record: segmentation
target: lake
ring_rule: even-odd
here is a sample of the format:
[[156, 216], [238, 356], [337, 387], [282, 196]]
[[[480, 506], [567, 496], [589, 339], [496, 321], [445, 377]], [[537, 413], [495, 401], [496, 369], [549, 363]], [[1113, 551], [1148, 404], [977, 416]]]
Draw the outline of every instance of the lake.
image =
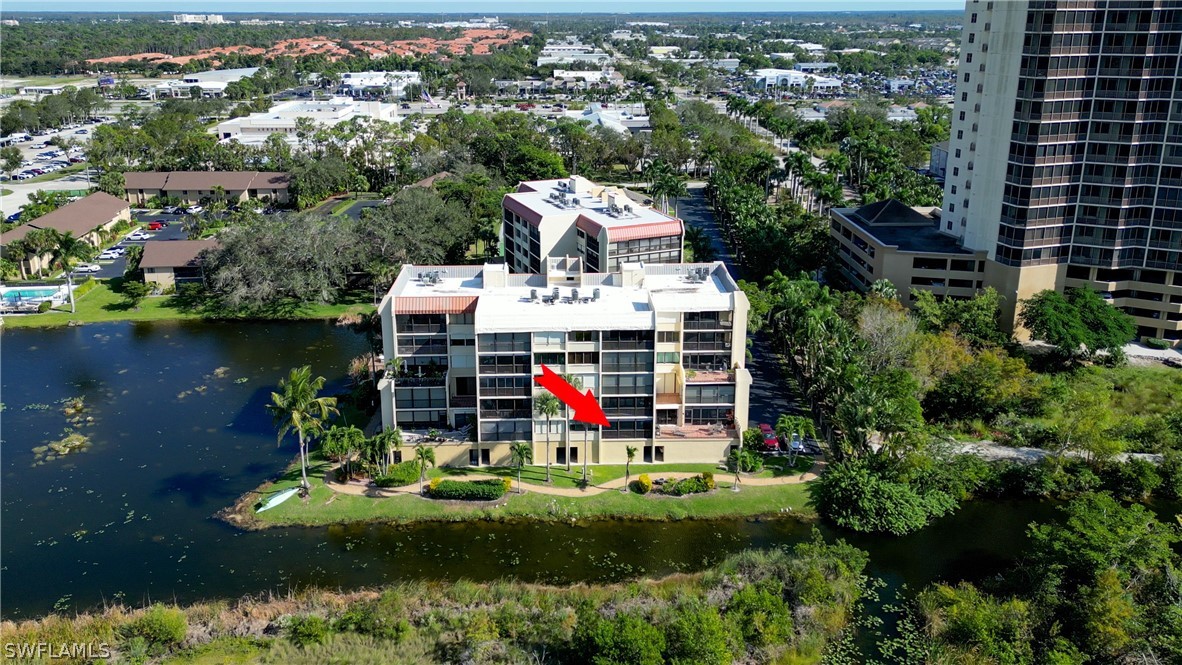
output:
[[[7, 619], [43, 614], [53, 609], [86, 609], [116, 598], [133, 605], [156, 600], [186, 602], [312, 585], [347, 588], [417, 578], [490, 580], [508, 576], [547, 583], [599, 582], [701, 569], [738, 550], [796, 543], [811, 537], [811, 526], [792, 520], [654, 523], [610, 521], [582, 525], [506, 523], [432, 523], [409, 526], [361, 525], [240, 532], [210, 517], [284, 467], [296, 453], [290, 440], [279, 448], [265, 405], [276, 382], [292, 367], [309, 363], [334, 392], [344, 389], [347, 360], [365, 351], [365, 338], [327, 322], [189, 323], [116, 323], [43, 330], [6, 330], [0, 333], [0, 376], [3, 380], [2, 481], [0, 601]], [[888, 593], [904, 584], [914, 589], [934, 580], [978, 579], [1004, 569], [1023, 551], [1027, 523], [1050, 518], [1054, 511], [1049, 502], [976, 502], [920, 532], [904, 538], [870, 537], [821, 529], [828, 538], [841, 536], [871, 553], [872, 573], [888, 582]], [[78, 428], [93, 440], [86, 451], [47, 461], [32, 450], [62, 436], [68, 424], [61, 401], [81, 396], [92, 423]]]

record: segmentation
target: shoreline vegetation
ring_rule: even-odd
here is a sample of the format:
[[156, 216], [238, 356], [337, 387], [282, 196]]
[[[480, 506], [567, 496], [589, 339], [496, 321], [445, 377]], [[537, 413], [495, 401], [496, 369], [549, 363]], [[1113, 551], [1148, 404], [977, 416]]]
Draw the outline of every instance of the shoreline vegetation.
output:
[[[414, 492], [379, 495], [376, 490], [362, 495], [337, 491], [325, 484], [325, 474], [335, 471], [334, 466], [315, 452], [309, 468], [312, 487], [307, 497], [295, 497], [263, 513], [254, 512], [261, 502], [278, 492], [299, 486], [300, 474], [298, 460], [278, 476], [243, 495], [214, 516], [238, 528], [249, 531], [292, 526], [314, 527], [348, 523], [408, 524], [421, 522], [518, 521], [572, 522], [602, 520], [672, 521], [691, 519], [752, 519], [790, 516], [800, 520], [813, 520], [817, 515], [807, 504], [807, 482], [756, 486], [752, 481], [792, 474], [800, 476], [809, 469], [774, 469], [745, 477], [738, 492], [732, 492], [733, 474], [716, 469], [716, 489], [709, 492], [678, 497], [605, 490], [580, 496], [574, 486], [582, 471], [577, 468], [568, 473], [558, 464], [551, 468], [556, 481], [550, 487], [529, 481], [544, 476], [544, 467], [525, 467], [524, 494], [518, 493], [515, 469], [507, 467], [481, 467], [477, 469], [431, 468], [425, 478], [462, 479], [466, 476], [483, 477], [494, 475], [512, 479], [512, 489], [496, 501], [450, 501], [425, 498]], [[656, 477], [709, 470], [713, 465], [687, 464], [632, 465], [631, 476], [635, 480], [641, 473]], [[619, 468], [592, 466], [593, 486], [608, 483], [625, 475]], [[570, 488], [568, 496], [545, 493], [549, 488]]]
[[[841, 541], [829, 544], [817, 538], [790, 549], [750, 550], [730, 556], [704, 571], [608, 584], [555, 586], [506, 580], [483, 583], [460, 580], [444, 582], [414, 581], [346, 592], [315, 588], [234, 600], [215, 600], [184, 606], [158, 604], [135, 610], [118, 603], [71, 617], [55, 613], [38, 619], [0, 622], [0, 639], [8, 645], [83, 644], [115, 661], [212, 665], [224, 663], [385, 663], [397, 652], [397, 662], [412, 665], [443, 662], [496, 663], [709, 663], [756, 662], [813, 663], [846, 639], [868, 590], [865, 576], [868, 554]], [[65, 662], [85, 662], [82, 656]]]
[[374, 311], [371, 293], [351, 293], [334, 304], [303, 304], [252, 312], [217, 312], [205, 308], [199, 303], [188, 303], [182, 295], [170, 295], [144, 298], [137, 306], [130, 305], [118, 288], [121, 279], [102, 282], [76, 299], [76, 313], [70, 314], [67, 304], [45, 313], [3, 316], [3, 328], [45, 328], [109, 322], [184, 321], [309, 320], [337, 319], [343, 315], [365, 314]]

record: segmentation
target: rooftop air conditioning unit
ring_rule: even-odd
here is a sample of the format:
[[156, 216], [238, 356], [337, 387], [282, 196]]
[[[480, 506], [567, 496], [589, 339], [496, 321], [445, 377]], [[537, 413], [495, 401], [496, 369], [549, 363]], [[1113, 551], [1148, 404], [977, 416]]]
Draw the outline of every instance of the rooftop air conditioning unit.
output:
[[579, 293], [577, 288], [573, 289], [572, 290], [572, 294], [571, 296], [572, 302], [577, 303], [579, 300]]

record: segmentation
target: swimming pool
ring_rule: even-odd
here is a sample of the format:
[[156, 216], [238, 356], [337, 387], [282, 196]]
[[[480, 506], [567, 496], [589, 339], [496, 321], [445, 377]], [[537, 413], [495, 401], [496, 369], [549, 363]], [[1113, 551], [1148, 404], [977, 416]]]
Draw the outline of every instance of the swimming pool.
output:
[[11, 304], [22, 302], [38, 302], [46, 300], [60, 300], [65, 298], [64, 287], [43, 287], [31, 288], [9, 287], [0, 287], [0, 297], [5, 302]]

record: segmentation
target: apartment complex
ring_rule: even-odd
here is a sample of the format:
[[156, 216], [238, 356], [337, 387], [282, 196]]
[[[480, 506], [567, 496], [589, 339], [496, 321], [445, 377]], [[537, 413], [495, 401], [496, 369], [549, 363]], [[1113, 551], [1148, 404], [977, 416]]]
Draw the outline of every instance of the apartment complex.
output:
[[288, 199], [289, 174], [279, 172], [232, 171], [177, 171], [173, 172], [124, 172], [126, 200], [135, 206], [142, 206], [155, 197], [166, 197], [176, 199], [186, 204], [198, 203], [211, 198], [221, 198], [229, 202], [242, 202], [249, 198], [278, 203], [286, 203]]
[[597, 396], [612, 426], [605, 428], [566, 421], [562, 414], [549, 424], [554, 464], [567, 462], [566, 441], [571, 463], [624, 463], [628, 445], [642, 450], [639, 462], [718, 462], [726, 457], [747, 422], [750, 375], [745, 367], [747, 299], [722, 264], [625, 264], [611, 273], [591, 272], [580, 257], [547, 257], [538, 274], [512, 274], [504, 262], [467, 266], [405, 266], [380, 305], [387, 373], [379, 384], [384, 427], [457, 429], [470, 426], [471, 436], [438, 444], [435, 454], [440, 465], [508, 465], [512, 442], [533, 442], [535, 464], [546, 462], [547, 421], [534, 412], [533, 397], [543, 390], [533, 382], [544, 364], [556, 373], [571, 375]]
[[503, 221], [500, 239], [506, 263], [511, 271], [517, 273], [542, 273], [548, 256], [571, 256], [581, 258], [588, 272], [615, 272], [626, 262], [663, 263], [679, 263], [682, 259], [684, 229], [682, 221], [633, 200], [625, 190], [597, 185], [579, 175], [568, 178], [520, 183], [517, 191], [506, 195], [503, 200]]
[[954, 240], [960, 248], [986, 256], [983, 282], [1003, 294], [1006, 322], [1016, 322], [1019, 301], [1047, 289], [1090, 287], [1136, 318], [1138, 336], [1182, 340], [1182, 5], [1172, 0], [968, 0], [967, 5], [939, 232]]

